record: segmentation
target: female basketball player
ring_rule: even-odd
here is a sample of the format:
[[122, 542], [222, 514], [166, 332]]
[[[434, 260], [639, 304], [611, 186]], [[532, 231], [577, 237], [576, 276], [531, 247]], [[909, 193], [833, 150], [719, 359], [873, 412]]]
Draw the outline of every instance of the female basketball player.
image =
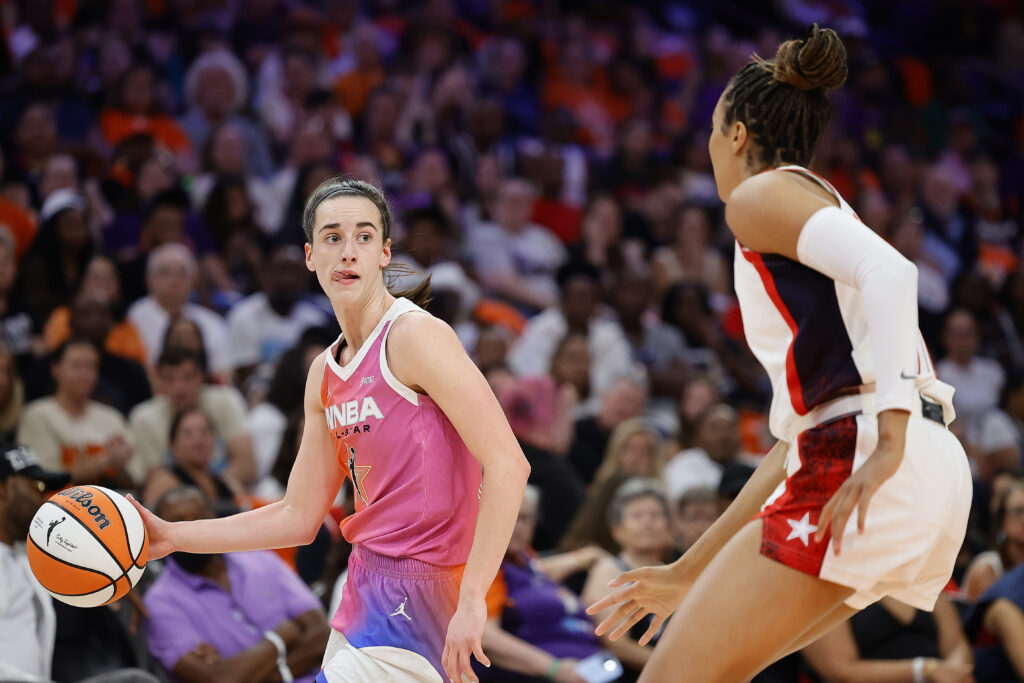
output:
[[[618, 638], [648, 613], [657, 615], [643, 640], [647, 641], [678, 606], [642, 676], [645, 681], [744, 681], [885, 594], [929, 611], [949, 578], [966, 529], [972, 482], [964, 452], [946, 426], [952, 418], [951, 388], [938, 382], [917, 327], [916, 268], [860, 221], [834, 188], [805, 168], [832, 111], [826, 91], [841, 86], [847, 73], [845, 48], [835, 32], [814, 25], [805, 39], [783, 42], [773, 60], [752, 59], [729, 83], [714, 112], [709, 148], [719, 194], [726, 205], [726, 219], [736, 239], [735, 284], [749, 344], [774, 382], [769, 426], [779, 441], [729, 509], [680, 560], [672, 565], [628, 571], [612, 582], [625, 587], [589, 608], [592, 614], [615, 604], [617, 608], [596, 630]], [[927, 680], [928, 671], [914, 671], [914, 680]]]
[[[470, 667], [470, 654], [489, 665], [479, 645], [486, 618], [485, 594], [496, 574], [514, 526], [529, 467], [489, 386], [463, 349], [452, 329], [408, 300], [389, 293], [383, 274], [391, 259], [391, 214], [382, 192], [364, 182], [334, 178], [323, 182], [308, 199], [303, 215], [306, 261], [331, 301], [342, 331], [338, 341], [316, 359], [307, 375], [304, 434], [282, 501], [224, 519], [167, 523], [140, 507], [149, 533], [151, 558], [174, 552], [230, 552], [307, 544], [313, 539], [347, 474], [352, 484], [356, 512], [341, 523], [344, 535], [353, 545], [348, 578], [318, 681], [440, 681], [443, 674], [456, 681], [477, 680]], [[424, 298], [430, 286], [427, 282], [408, 294], [415, 299]]]

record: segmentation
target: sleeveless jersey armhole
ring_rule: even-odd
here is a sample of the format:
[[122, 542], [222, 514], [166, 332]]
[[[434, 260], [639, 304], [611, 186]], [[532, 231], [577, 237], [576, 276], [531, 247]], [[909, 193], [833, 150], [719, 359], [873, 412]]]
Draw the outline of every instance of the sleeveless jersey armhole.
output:
[[382, 375], [385, 381], [396, 393], [414, 406], [418, 406], [419, 400], [418, 393], [397, 379], [392, 372], [387, 360], [387, 343], [390, 332], [398, 318], [410, 312], [426, 312], [410, 303], [408, 307], [396, 313], [382, 335], [379, 354], [379, 363]]

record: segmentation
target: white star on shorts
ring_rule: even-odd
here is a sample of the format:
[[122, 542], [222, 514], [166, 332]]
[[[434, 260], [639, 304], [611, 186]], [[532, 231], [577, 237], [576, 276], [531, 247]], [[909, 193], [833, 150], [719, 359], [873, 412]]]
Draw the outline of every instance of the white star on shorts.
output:
[[791, 531], [785, 541], [789, 541], [797, 538], [802, 542], [805, 547], [809, 545], [809, 538], [811, 534], [817, 531], [818, 527], [809, 521], [809, 513], [805, 512], [804, 516], [799, 520], [790, 519], [786, 520], [791, 527]]

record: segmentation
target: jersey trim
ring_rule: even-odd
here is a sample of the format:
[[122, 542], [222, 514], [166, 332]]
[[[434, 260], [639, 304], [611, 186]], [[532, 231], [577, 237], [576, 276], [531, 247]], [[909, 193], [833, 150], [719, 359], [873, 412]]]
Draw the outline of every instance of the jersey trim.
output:
[[[392, 320], [383, 333], [379, 353], [379, 363], [382, 376], [387, 384], [400, 396], [416, 407], [419, 403], [419, 394], [397, 379], [392, 372], [387, 361], [387, 340], [390, 332], [398, 318], [406, 313], [420, 311], [421, 309], [405, 299], [399, 299], [405, 303], [393, 316]], [[394, 308], [399, 308], [397, 303]]]
[[808, 411], [804, 400], [802, 387], [797, 371], [794, 354], [794, 344], [798, 331], [798, 327], [791, 313], [779, 294], [773, 276], [766, 266], [761, 254], [747, 249], [741, 245], [737, 245], [746, 260], [752, 264], [760, 276], [766, 292], [783, 318], [790, 331], [791, 337], [786, 354], [786, 366], [787, 386], [789, 390], [792, 406], [798, 415], [805, 415]]

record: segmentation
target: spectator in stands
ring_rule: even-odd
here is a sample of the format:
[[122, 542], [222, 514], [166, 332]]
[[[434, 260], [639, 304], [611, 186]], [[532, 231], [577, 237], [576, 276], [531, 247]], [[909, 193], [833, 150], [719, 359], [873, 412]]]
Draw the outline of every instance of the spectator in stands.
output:
[[716, 299], [727, 297], [729, 288], [729, 266], [721, 254], [711, 243], [711, 219], [709, 210], [697, 205], [689, 204], [681, 208], [676, 219], [676, 230], [674, 242], [669, 246], [657, 249], [652, 256], [655, 291], [662, 295], [671, 285], [688, 280], [701, 282]]
[[582, 479], [599, 484], [606, 480], [614, 473], [624, 471], [640, 477], [660, 478], [664, 465], [661, 437], [653, 427], [641, 418], [631, 418], [623, 421], [616, 426], [611, 435], [599, 466], [594, 472], [581, 473]]
[[66, 677], [57, 671], [64, 662], [54, 662], [55, 642], [59, 628], [51, 597], [31, 573], [25, 549], [25, 543], [34, 514], [50, 495], [68, 485], [68, 474], [43, 469], [29, 448], [19, 447], [6, 449], [0, 455], [0, 575], [3, 579], [0, 583], [0, 679], [7, 681], [50, 681], [51, 675], [59, 680], [80, 683], [157, 683], [155, 677], [141, 670], [106, 670], [92, 661], [77, 660], [74, 678]]
[[309, 286], [310, 275], [306, 268], [302, 252], [298, 247], [286, 245], [274, 249], [270, 254], [262, 271], [263, 291], [251, 295], [234, 306], [227, 318], [234, 364], [238, 382], [242, 383], [259, 364], [274, 362], [283, 351], [295, 344], [306, 329], [327, 324], [327, 315], [304, 298]]
[[193, 161], [190, 141], [176, 121], [160, 109], [160, 101], [157, 96], [157, 84], [153, 68], [148, 64], [136, 62], [122, 76], [116, 90], [111, 95], [109, 104], [100, 114], [98, 125], [104, 141], [111, 149], [127, 137], [141, 133], [149, 135], [163, 147], [171, 151], [177, 157], [179, 169], [186, 171], [191, 169]]
[[948, 169], [937, 163], [927, 168], [923, 175], [920, 186], [921, 206], [923, 213], [923, 223], [926, 229], [925, 252], [933, 262], [938, 265], [947, 281], [952, 282], [957, 275], [973, 266], [977, 256], [978, 248], [977, 237], [973, 217], [959, 206], [959, 193]]
[[[174, 553], [168, 557], [165, 569], [143, 598], [149, 614], [146, 624], [149, 650], [177, 682], [190, 683], [218, 680], [256, 681], [286, 673], [305, 683], [313, 683], [331, 630], [319, 601], [287, 565], [271, 551], [221, 554], [200, 554]], [[165, 492], [153, 510], [169, 522], [210, 518], [214, 515], [203, 493], [194, 487], [180, 486]], [[272, 631], [277, 637], [263, 635]]]
[[[597, 561], [591, 569], [581, 595], [583, 602], [589, 606], [612, 592], [607, 583], [623, 572], [642, 567], [664, 565], [672, 547], [668, 503], [661, 480], [635, 477], [622, 484], [615, 493], [606, 515], [613, 537], [621, 549], [617, 554]], [[652, 648], [641, 647], [638, 642], [653, 621], [653, 615], [648, 615], [620, 639], [612, 641], [605, 636], [601, 638], [601, 643], [621, 661], [626, 671], [618, 680], [627, 683], [636, 680], [650, 656]], [[612, 612], [611, 608], [592, 616], [598, 623]], [[655, 633], [652, 643], [658, 641]]]
[[979, 337], [977, 323], [973, 315], [964, 309], [956, 308], [947, 314], [943, 328], [942, 341], [945, 352], [945, 357], [936, 364], [936, 372], [941, 380], [955, 387], [954, 404], [958, 421], [963, 423], [967, 440], [977, 442], [979, 421], [986, 412], [996, 407], [1005, 379], [1005, 373], [996, 361], [978, 356]]
[[[85, 269], [79, 289], [80, 295], [85, 293], [101, 297], [109, 302], [115, 317], [111, 329], [105, 338], [101, 341], [105, 350], [110, 353], [141, 364], [147, 364], [146, 350], [139, 332], [132, 323], [124, 318], [125, 309], [116, 265], [110, 257], [102, 254], [94, 254]], [[44, 328], [44, 338], [49, 349], [54, 350], [72, 334], [70, 324], [71, 310], [68, 305], [62, 305], [55, 310], [48, 319]]]
[[859, 683], [891, 682], [915, 680], [957, 683], [973, 683], [973, 656], [956, 608], [946, 597], [940, 595], [932, 612], [924, 612], [887, 596], [862, 610], [803, 649], [802, 654], [816, 672], [826, 680]]
[[521, 377], [535, 376], [548, 373], [558, 343], [570, 332], [587, 335], [590, 358], [590, 390], [597, 394], [603, 393], [630, 370], [632, 359], [629, 343], [619, 323], [612, 318], [602, 316], [600, 293], [599, 273], [594, 267], [584, 263], [569, 263], [558, 269], [557, 278], [562, 293], [560, 304], [546, 309], [529, 320], [525, 329], [510, 352], [508, 359], [510, 368]]
[[964, 628], [974, 647], [975, 668], [974, 675], [977, 683], [1001, 683], [1005, 681], [1024, 680], [1024, 640], [1021, 636], [1024, 631], [1024, 563], [1006, 573], [981, 596], [975, 604], [970, 607], [964, 617]]
[[721, 512], [721, 506], [717, 490], [710, 487], [690, 487], [678, 500], [673, 507], [672, 522], [672, 528], [674, 548], [677, 553], [684, 554], [718, 518]]
[[521, 179], [507, 179], [500, 184], [493, 208], [493, 222], [469, 227], [468, 244], [470, 256], [486, 292], [500, 297], [529, 312], [534, 312], [554, 306], [559, 299], [555, 273], [566, 258], [565, 248], [550, 231], [529, 221], [536, 192], [530, 184]]
[[73, 296], [83, 276], [94, 249], [93, 240], [86, 221], [86, 203], [84, 197], [72, 190], [58, 190], [50, 195], [40, 211], [40, 230], [21, 263], [19, 270], [19, 290], [27, 310], [38, 327], [42, 326], [53, 310]]
[[977, 467], [977, 477], [983, 481], [990, 481], [994, 473], [1002, 469], [1019, 470], [1024, 464], [1024, 387], [1024, 374], [1018, 372], [1010, 375], [1005, 384], [1001, 393], [999, 409], [992, 409], [983, 414], [978, 422], [977, 437], [978, 456]]
[[[72, 301], [69, 310], [69, 338], [89, 340], [100, 352], [99, 374], [92, 398], [116, 409], [125, 415], [135, 406], [150, 398], [152, 394], [145, 368], [138, 363], [110, 352], [103, 345], [111, 337], [114, 326], [114, 313], [112, 305], [106, 296], [97, 292], [83, 289]], [[32, 400], [51, 393], [54, 387], [51, 370], [54, 353], [49, 353], [34, 364], [25, 374], [28, 387], [27, 399]]]
[[590, 567], [603, 554], [591, 549], [538, 558], [531, 548], [531, 539], [538, 520], [542, 495], [537, 488], [528, 484], [506, 555], [495, 581], [487, 595], [488, 619], [482, 641], [484, 652], [493, 663], [490, 671], [477, 670], [484, 682], [525, 683], [547, 679], [569, 683], [585, 683], [575, 671], [576, 662], [600, 651], [600, 645], [593, 633], [593, 622], [588, 618], [578, 597], [559, 584], [569, 575]]
[[185, 77], [185, 93], [188, 110], [179, 123], [190, 139], [193, 150], [203, 150], [216, 128], [226, 125], [233, 126], [241, 136], [248, 168], [235, 171], [249, 173], [261, 178], [269, 176], [273, 170], [272, 159], [265, 134], [251, 121], [241, 113], [246, 107], [248, 99], [248, 76], [242, 63], [228, 50], [221, 48], [202, 53], [191, 65]]
[[721, 402], [721, 393], [717, 384], [707, 375], [696, 374], [690, 377], [684, 385], [679, 404], [679, 430], [674, 439], [679, 450], [692, 447], [700, 421], [707, 410], [716, 404]]
[[325, 349], [330, 340], [317, 339], [314, 335], [308, 335], [299, 340], [297, 344], [283, 353], [277, 360], [264, 399], [252, 406], [246, 415], [246, 428], [252, 438], [256, 469], [257, 484], [269, 476], [283, 446], [291, 449], [290, 445], [282, 439], [290, 418], [293, 414], [302, 413], [306, 377], [314, 358]]
[[231, 475], [245, 486], [249, 486], [254, 482], [255, 470], [252, 441], [245, 428], [245, 402], [234, 387], [205, 384], [201, 356], [193, 351], [179, 347], [168, 347], [157, 362], [158, 392], [154, 398], [137, 406], [128, 417], [138, 450], [137, 455], [146, 473], [156, 467], [167, 463], [170, 429], [174, 416], [186, 410], [198, 407], [210, 418], [218, 444], [218, 453], [213, 462], [214, 471]]
[[16, 245], [9, 231], [0, 226], [0, 341], [16, 359], [20, 366], [26, 366], [32, 357], [36, 327], [32, 317], [25, 308], [23, 298], [17, 294], [15, 289], [18, 271], [18, 262], [16, 258]]
[[613, 496], [623, 482], [630, 477], [660, 478], [663, 467], [662, 440], [659, 434], [641, 418], [632, 418], [624, 421], [613, 430], [601, 463], [595, 472], [581, 478], [585, 481], [592, 478], [587, 487], [585, 498], [562, 540], [560, 549], [574, 549], [593, 544], [601, 547], [610, 552], [618, 552], [619, 547], [611, 532], [606, 515]]
[[963, 592], [969, 600], [976, 600], [994, 583], [1002, 577], [1004, 573], [1024, 562], [1024, 481], [1014, 478], [1009, 487], [1000, 492], [995, 501], [992, 529], [994, 529], [992, 549], [976, 555], [969, 566], [963, 581]]
[[169, 322], [174, 315], [181, 314], [196, 322], [200, 327], [210, 362], [210, 370], [215, 373], [230, 372], [233, 368], [228, 329], [223, 318], [210, 309], [188, 302], [198, 273], [197, 262], [187, 247], [179, 243], [169, 243], [156, 248], [150, 255], [146, 266], [148, 295], [132, 304], [128, 311], [128, 318], [142, 334], [150, 363], [155, 364], [163, 349], [161, 343]]
[[17, 436], [18, 442], [30, 447], [47, 469], [69, 472], [72, 483], [102, 484], [131, 489], [145, 473], [138, 459], [133, 457], [133, 445], [125, 420], [116, 410], [90, 399], [99, 377], [100, 351], [92, 341], [79, 338], [66, 341], [53, 356], [51, 367], [56, 389], [51, 396], [35, 400], [25, 406]]
[[26, 185], [29, 192], [32, 208], [39, 208], [41, 204], [38, 185], [46, 162], [57, 149], [57, 134], [55, 117], [53, 108], [42, 101], [34, 101], [24, 107], [14, 127], [9, 167], [5, 175], [12, 176]]
[[571, 395], [546, 376], [519, 380], [501, 390], [498, 397], [513, 432], [517, 438], [531, 467], [529, 482], [538, 488], [542, 495], [540, 523], [536, 537], [531, 534], [535, 547], [540, 550], [547, 550], [556, 546], [582, 502], [584, 494], [583, 485], [565, 458], [572, 432], [570, 412]]
[[21, 415], [24, 405], [24, 391], [22, 382], [17, 370], [16, 360], [7, 347], [0, 343], [0, 449], [14, 442], [17, 429], [21, 419]]
[[598, 397], [596, 414], [590, 414], [576, 419], [573, 430], [573, 437], [568, 458], [578, 472], [596, 472], [600, 462], [606, 452], [612, 432], [624, 421], [639, 416], [643, 413], [647, 397], [647, 389], [642, 377], [632, 375], [623, 377]]
[[240, 502], [245, 494], [244, 487], [228, 473], [210, 472], [215, 450], [215, 439], [213, 425], [209, 417], [200, 408], [190, 408], [176, 414], [171, 422], [169, 438], [170, 450], [170, 464], [157, 467], [150, 471], [142, 491], [141, 502], [152, 507], [163, 494], [176, 487], [183, 485], [195, 486], [201, 490], [215, 511], [228, 514], [238, 511]]
[[575, 332], [568, 332], [557, 344], [551, 359], [549, 374], [558, 385], [571, 387], [577, 399], [581, 404], [586, 405], [591, 397], [591, 369], [592, 363], [586, 334]]
[[742, 453], [738, 425], [738, 414], [732, 407], [725, 404], [718, 404], [707, 410], [702, 417], [698, 426], [693, 447], [682, 450], [665, 464], [664, 475], [670, 500], [676, 501], [692, 487], [709, 487], [717, 489], [725, 466], [734, 462], [741, 462], [749, 457]]
[[651, 277], [644, 273], [625, 273], [616, 284], [614, 301], [620, 324], [631, 346], [632, 360], [646, 368], [650, 383], [653, 408], [671, 415], [674, 411], [674, 401], [678, 399], [689, 371], [686, 361], [686, 346], [682, 335], [678, 329], [660, 320], [652, 309], [655, 300]]

